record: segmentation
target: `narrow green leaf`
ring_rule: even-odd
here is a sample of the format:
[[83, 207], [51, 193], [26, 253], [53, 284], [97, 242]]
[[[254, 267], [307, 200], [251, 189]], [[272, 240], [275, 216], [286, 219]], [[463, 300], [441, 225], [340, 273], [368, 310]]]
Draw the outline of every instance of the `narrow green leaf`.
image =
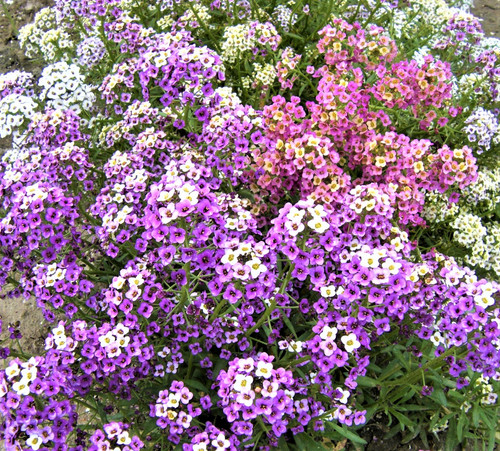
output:
[[445, 394], [443, 390], [441, 389], [435, 389], [432, 394], [431, 397], [433, 399], [437, 402], [442, 406], [446, 407], [447, 405], [447, 399]]
[[355, 443], [364, 445], [368, 443], [362, 438], [353, 432], [347, 429], [345, 426], [341, 427], [335, 423], [333, 422], [326, 422], [326, 425], [330, 427], [343, 437], [349, 440], [354, 443]]
[[409, 427], [414, 427], [416, 424], [404, 415], [396, 410], [392, 408], [389, 408], [389, 412], [402, 424]]
[[377, 380], [366, 376], [360, 376], [362, 377], [358, 377], [356, 380], [359, 386], [364, 387], [368, 387], [372, 388], [378, 386], [379, 384]]
[[311, 438], [310, 436], [305, 433], [300, 433], [302, 434], [295, 435], [294, 438], [299, 449], [299, 450], [310, 451], [326, 451], [325, 447]]
[[210, 391], [209, 390], [205, 385], [200, 382], [196, 380], [190, 380], [192, 379], [188, 380], [184, 380], [183, 382], [186, 383], [184, 384], [191, 388], [194, 388], [203, 392], [207, 393]]
[[476, 404], [474, 404], [472, 412], [472, 419], [474, 427], [476, 427], [476, 429], [479, 425], [479, 413], [480, 409], [478, 405]]
[[462, 412], [459, 418], [457, 428], [457, 438], [460, 443], [461, 443], [463, 439], [463, 435], [466, 422], [468, 423], [467, 418], [466, 420], [465, 414], [466, 413]]
[[301, 36], [293, 33], [286, 32], [282, 34], [284, 35], [284, 36], [299, 40], [302, 42], [304, 41], [304, 37]]
[[459, 442], [457, 439], [457, 425], [454, 419], [454, 418], [449, 421], [449, 423], [448, 432], [446, 436], [446, 440], [445, 449], [447, 451], [454, 451]]

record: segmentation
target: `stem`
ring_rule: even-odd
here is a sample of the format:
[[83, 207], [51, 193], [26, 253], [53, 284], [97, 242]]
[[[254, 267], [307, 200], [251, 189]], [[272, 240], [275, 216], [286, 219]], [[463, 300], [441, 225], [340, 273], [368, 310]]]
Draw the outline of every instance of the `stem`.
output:
[[[399, 388], [393, 392], [391, 397], [387, 398], [390, 402], [394, 402], [403, 394], [408, 390], [408, 385], [411, 385], [417, 382], [423, 372], [428, 369], [435, 369], [441, 365], [443, 360], [450, 355], [457, 351], [455, 348], [450, 348], [438, 357], [428, 362], [421, 367], [411, 372], [411, 373], [396, 381], [389, 382], [387, 385], [389, 388], [393, 386], [398, 386]], [[464, 357], [470, 351], [465, 351], [459, 357]]]
[[276, 300], [273, 299], [270, 304], [256, 324], [244, 334], [248, 337], [249, 336], [257, 329], [267, 320], [271, 313], [276, 307]]
[[19, 33], [18, 30], [16, 23], [4, 1], [5, 0], [0, 0], [2, 7], [4, 13], [8, 20], [12, 28], [12, 32], [17, 39]]

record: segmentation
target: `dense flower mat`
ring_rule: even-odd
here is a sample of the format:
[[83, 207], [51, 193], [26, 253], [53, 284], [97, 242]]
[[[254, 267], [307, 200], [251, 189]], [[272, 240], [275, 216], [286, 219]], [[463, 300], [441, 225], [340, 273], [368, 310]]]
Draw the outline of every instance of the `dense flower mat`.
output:
[[385, 435], [406, 443], [417, 437], [427, 445], [438, 432], [448, 450], [463, 442], [494, 450], [500, 357], [500, 207], [499, 130], [500, 40], [485, 37], [467, 3], [447, 4], [441, 0], [395, 1], [261, 0], [56, 0], [54, 7], [44, 9], [18, 34], [28, 56], [44, 61], [40, 77], [18, 71], [0, 75], [0, 137], [12, 136], [12, 146], [0, 162], [0, 282], [7, 299], [32, 298], [49, 322], [44, 349], [36, 356], [26, 355], [18, 344], [23, 325], [8, 325], [12, 341], [0, 349], [6, 368], [0, 372], [1, 435], [7, 450], [142, 450], [337, 449], [367, 444], [364, 425], [376, 418], [385, 425]]

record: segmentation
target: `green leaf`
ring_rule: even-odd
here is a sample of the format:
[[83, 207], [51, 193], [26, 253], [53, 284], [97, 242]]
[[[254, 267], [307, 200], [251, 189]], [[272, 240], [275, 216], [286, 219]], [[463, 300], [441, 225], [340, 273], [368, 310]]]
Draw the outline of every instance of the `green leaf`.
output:
[[437, 402], [442, 406], [446, 407], [447, 405], [447, 399], [445, 394], [443, 390], [441, 389], [435, 389], [432, 394], [431, 397], [433, 399]]
[[401, 406], [398, 405], [398, 409], [401, 411], [408, 411], [412, 412], [421, 411], [427, 411], [432, 409], [428, 406], [424, 406], [415, 404], [405, 404]]
[[282, 34], [284, 35], [284, 36], [299, 40], [302, 42], [304, 41], [304, 38], [302, 36], [292, 33], [286, 32]]
[[479, 425], [479, 423], [480, 407], [476, 404], [474, 404], [472, 412], [472, 421], [475, 428], [476, 426], [476, 429]]
[[326, 451], [326, 448], [319, 443], [314, 440], [308, 435], [306, 433], [302, 433], [294, 436], [295, 441], [300, 451]]
[[404, 396], [399, 402], [399, 404], [404, 405], [406, 405], [406, 402], [412, 398], [416, 393], [416, 390], [412, 388], [404, 395]]
[[488, 412], [483, 409], [480, 409], [479, 411], [480, 419], [487, 425], [488, 429], [495, 429], [496, 427], [495, 420], [491, 418], [488, 414]]
[[255, 199], [253, 193], [249, 190], [245, 189], [241, 189], [236, 193], [242, 198], [248, 199], [254, 203], [255, 203]]
[[495, 212], [495, 214], [499, 220], [500, 218], [500, 203], [496, 204], [495, 210], [494, 210]]
[[402, 424], [409, 427], [414, 427], [416, 424], [404, 415], [396, 410], [392, 408], [389, 408], [389, 412], [394, 416], [396, 417], [400, 424]]
[[287, 444], [285, 437], [282, 435], [279, 440], [278, 443], [278, 448], [281, 450], [286, 451], [290, 451], [290, 449]]
[[463, 435], [466, 423], [467, 423], [468, 426], [468, 421], [466, 417], [464, 412], [462, 412], [459, 418], [457, 428], [457, 438], [460, 443], [463, 439]]
[[445, 450], [448, 451], [454, 451], [459, 442], [457, 438], [457, 425], [454, 419], [450, 419], [449, 425], [448, 432], [446, 436], [446, 441]]
[[[362, 438], [353, 432], [349, 430], [344, 426], [340, 427], [340, 426], [333, 422], [326, 422], [326, 425], [335, 430], [338, 434], [354, 443], [355, 443], [364, 445], [368, 443]], [[326, 436], [329, 437], [328, 433], [325, 433]]]
[[496, 439], [495, 441], [496, 435], [496, 429], [494, 428], [492, 429], [490, 429], [488, 437], [488, 451], [494, 451], [495, 447]]
[[377, 380], [366, 376], [360, 376], [362, 377], [358, 377], [356, 380], [359, 386], [364, 387], [371, 387], [369, 388], [377, 387], [379, 384]]
[[[282, 318], [286, 325], [290, 330], [294, 336], [295, 340], [298, 340], [298, 337], [294, 327], [293, 324], [288, 317], [287, 317], [285, 312], [282, 312], [281, 318]], [[281, 309], [280, 310], [281, 312]]]
[[209, 390], [205, 385], [200, 382], [196, 380], [185, 380], [183, 381], [188, 387], [196, 389], [203, 392], [207, 393], [210, 391]]

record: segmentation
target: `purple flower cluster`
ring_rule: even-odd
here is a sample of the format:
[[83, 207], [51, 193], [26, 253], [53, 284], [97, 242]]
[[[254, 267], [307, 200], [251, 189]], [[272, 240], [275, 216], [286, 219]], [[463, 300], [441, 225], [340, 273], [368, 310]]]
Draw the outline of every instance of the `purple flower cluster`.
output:
[[91, 68], [95, 66], [104, 58], [106, 51], [104, 44], [99, 38], [95, 37], [90, 37], [83, 40], [77, 47], [78, 63], [85, 67]]
[[[73, 395], [72, 371], [69, 367], [75, 358], [70, 349], [48, 351], [46, 357], [35, 357], [23, 362], [19, 359], [14, 359], [10, 361], [6, 369], [0, 373], [0, 410], [3, 420], [0, 430], [7, 449], [12, 450], [24, 449], [24, 442], [32, 449], [38, 450], [39, 448], [68, 449], [65, 445], [68, 436], [73, 430], [77, 417], [75, 406], [71, 404], [69, 400]], [[72, 448], [76, 451], [80, 448]]]
[[109, 450], [132, 451], [138, 451], [144, 447], [144, 443], [136, 436], [131, 437], [125, 425], [120, 422], [113, 422], [111, 423], [104, 424], [102, 430], [95, 431], [90, 438], [90, 442], [93, 444], [87, 449], [90, 451], [105, 451]]
[[202, 412], [201, 407], [194, 407], [191, 401], [193, 397], [193, 393], [180, 381], [173, 381], [169, 389], [160, 391], [155, 404], [151, 406], [151, 411], [150, 416], [157, 418], [156, 424], [163, 429], [169, 428], [169, 439], [175, 443], [179, 443], [181, 438], [185, 431], [191, 427], [191, 423], [195, 417], [199, 416]]
[[34, 93], [33, 86], [33, 76], [31, 73], [20, 71], [14, 71], [4, 74], [0, 75], [0, 100], [12, 94], [18, 95], [23, 94], [31, 97]]

